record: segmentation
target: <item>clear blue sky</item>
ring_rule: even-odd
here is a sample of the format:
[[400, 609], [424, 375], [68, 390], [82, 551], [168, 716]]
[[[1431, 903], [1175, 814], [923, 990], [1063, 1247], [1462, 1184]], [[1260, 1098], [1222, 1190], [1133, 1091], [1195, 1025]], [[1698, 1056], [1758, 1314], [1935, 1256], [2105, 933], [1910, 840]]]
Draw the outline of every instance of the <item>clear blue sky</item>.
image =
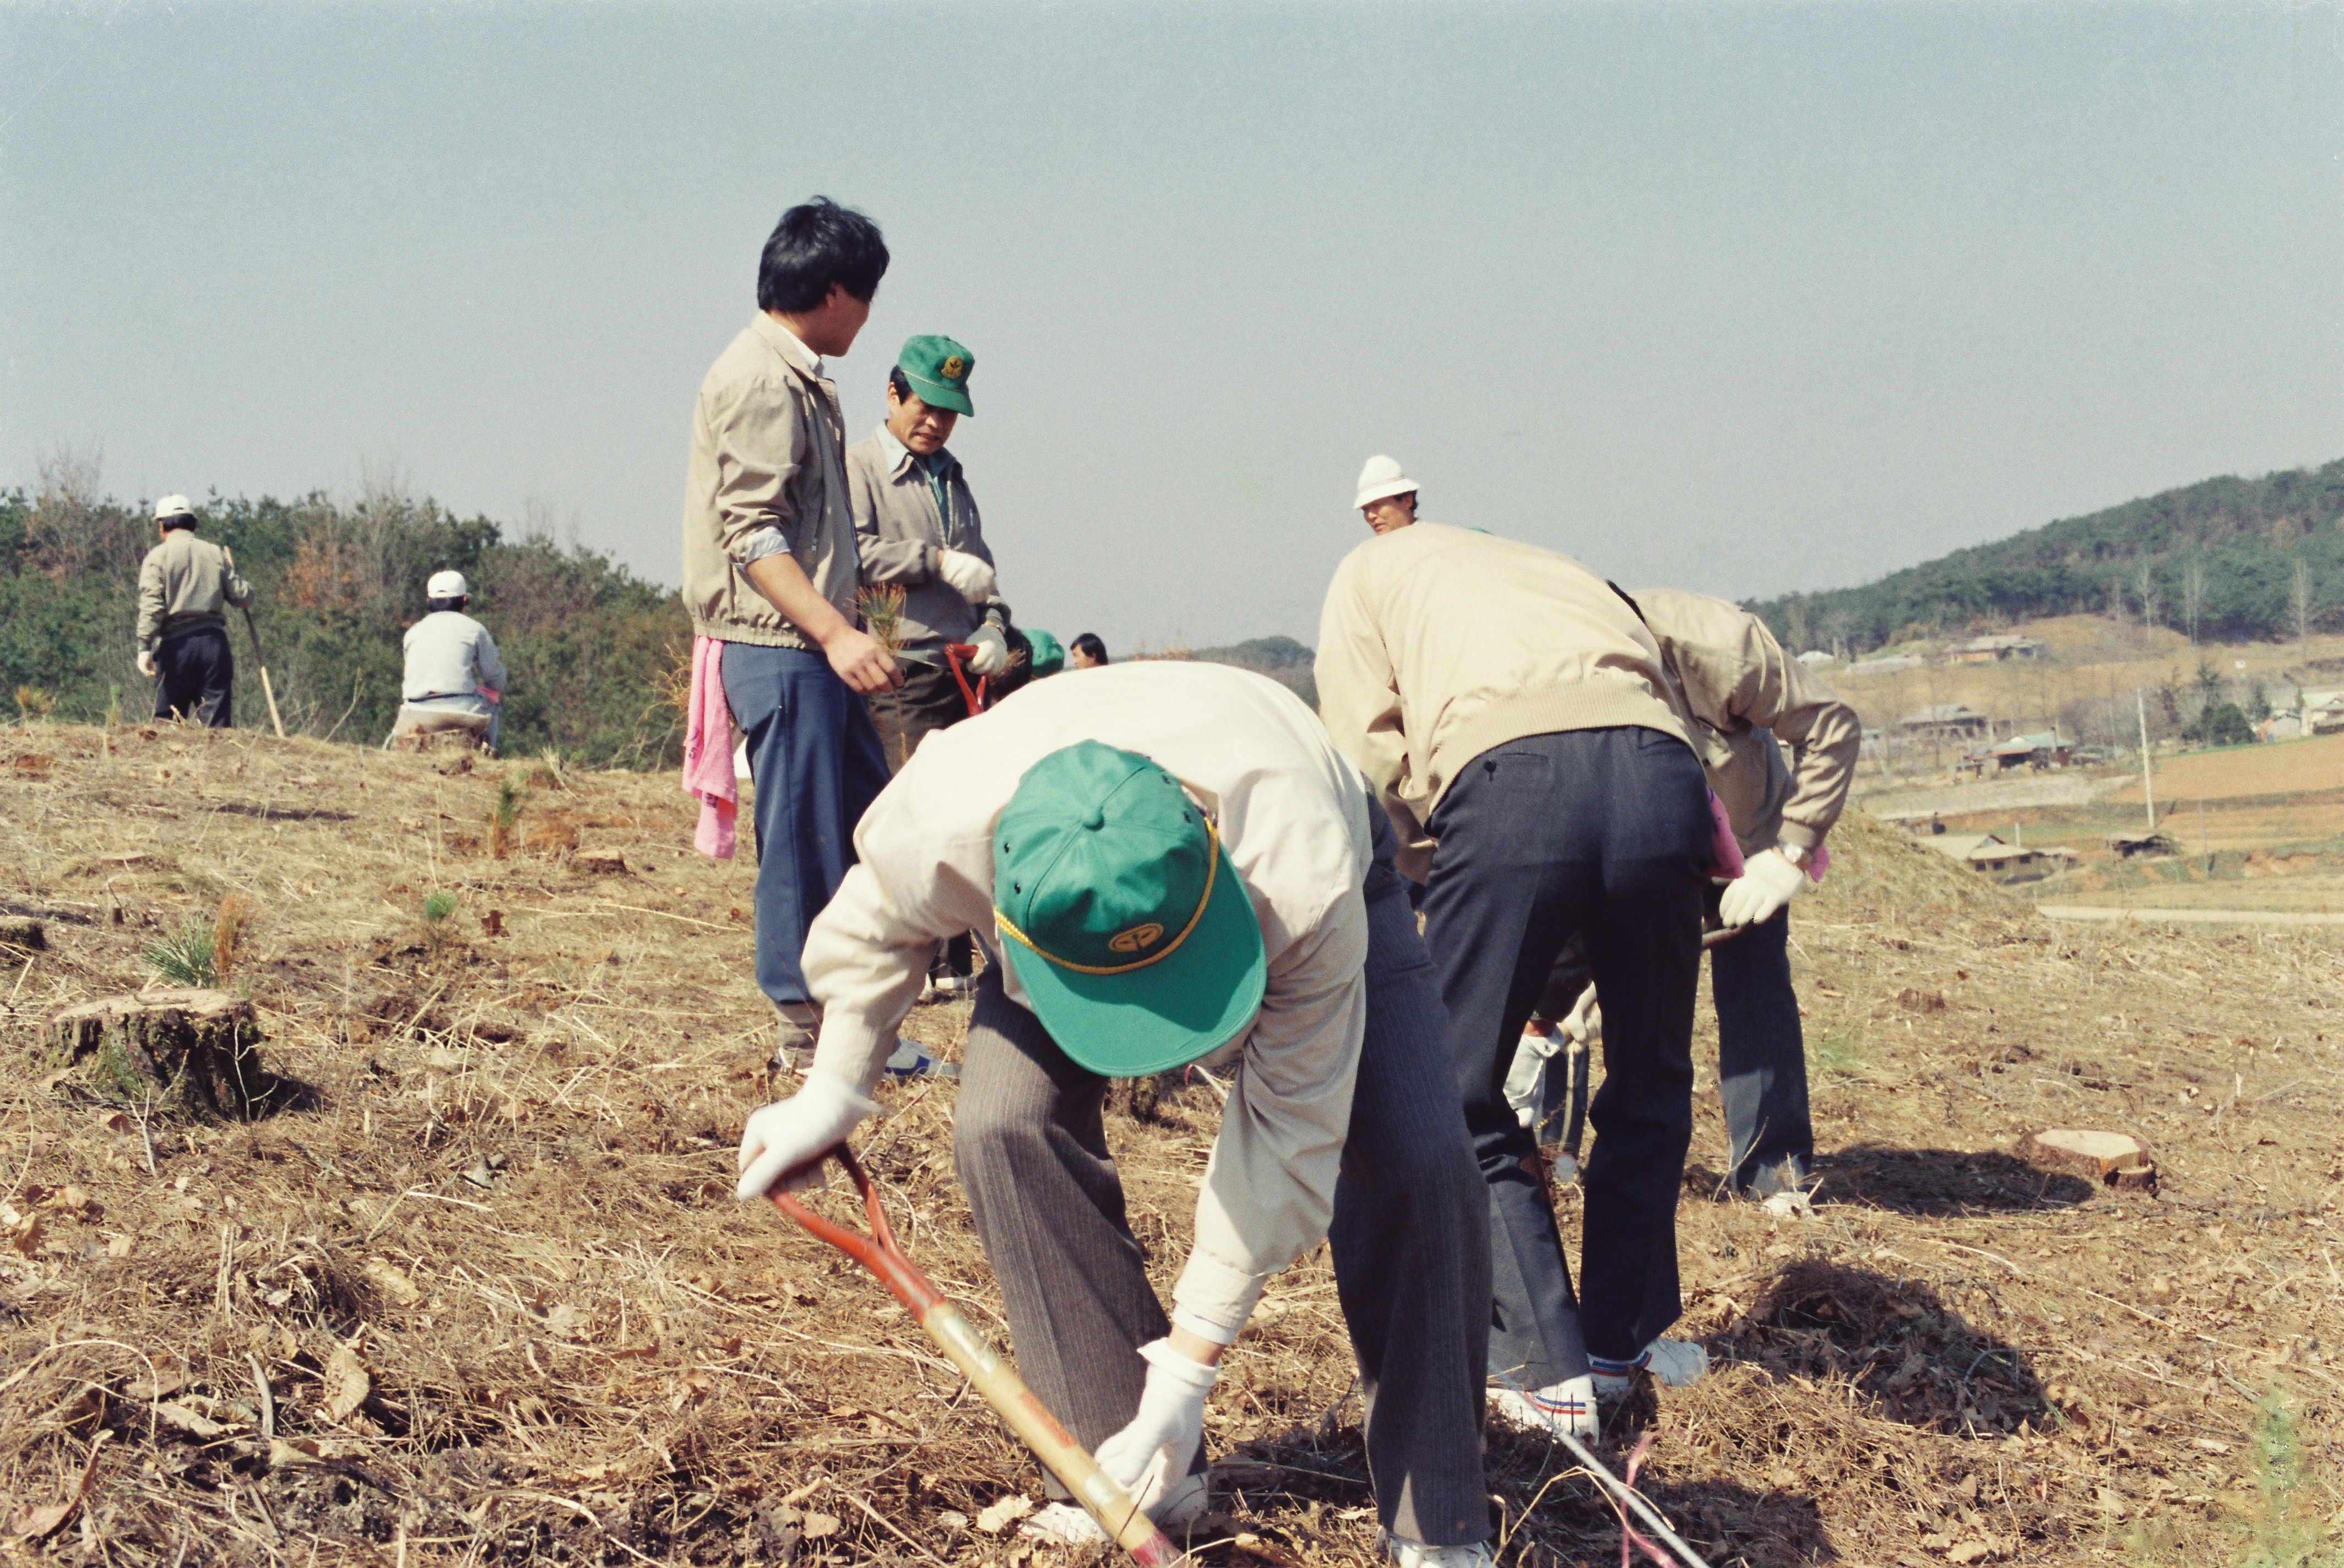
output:
[[456, 510], [517, 521], [530, 506], [655, 580], [674, 581], [689, 405], [705, 366], [751, 314], [757, 248], [784, 205], [822, 191], [871, 212], [895, 255], [865, 337], [836, 367], [855, 436], [877, 420], [884, 374], [904, 335], [947, 330], [973, 347], [977, 414], [958, 435], [1012, 602], [1029, 622], [1130, 642], [1312, 633], [1327, 574], [1361, 531], [1347, 502], [1364, 457], [1391, 450], [1424, 484], [1428, 515], [1564, 547], [1623, 583], [1670, 582], [1736, 596], [1845, 583], [1945, 550], [2218, 472], [2257, 472], [2344, 455], [2344, 8], [2329, 5], [1169, 6], [88, 5], [0, 9], [0, 484], [30, 482], [41, 451], [99, 447], [116, 493], [354, 491], [364, 463], [390, 464]]

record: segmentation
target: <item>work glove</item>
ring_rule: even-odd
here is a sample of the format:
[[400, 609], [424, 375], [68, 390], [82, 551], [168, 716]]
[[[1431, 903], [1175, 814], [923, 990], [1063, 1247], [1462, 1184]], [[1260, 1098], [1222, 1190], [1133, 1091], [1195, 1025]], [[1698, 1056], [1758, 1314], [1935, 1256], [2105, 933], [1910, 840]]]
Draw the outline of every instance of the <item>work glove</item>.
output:
[[1131, 1422], [1099, 1446], [1095, 1456], [1099, 1467], [1145, 1512], [1152, 1511], [1187, 1475], [1202, 1442], [1205, 1401], [1217, 1376], [1217, 1368], [1198, 1363], [1175, 1348], [1168, 1339], [1159, 1339], [1139, 1348], [1138, 1353], [1149, 1365], [1138, 1410]]
[[968, 662], [969, 672], [979, 676], [992, 676], [1006, 669], [1009, 662], [1009, 652], [1005, 635], [997, 624], [987, 622], [977, 630], [968, 640], [975, 650]]
[[809, 1072], [797, 1094], [755, 1111], [747, 1120], [738, 1157], [739, 1180], [735, 1196], [743, 1202], [762, 1199], [779, 1183], [782, 1190], [793, 1191], [825, 1184], [824, 1168], [811, 1163], [844, 1140], [864, 1118], [879, 1111], [876, 1103], [839, 1078], [817, 1069]]
[[136, 666], [141, 674], [152, 679], [158, 673], [153, 652], [142, 647], [137, 652], [136, 658]]
[[1720, 917], [1723, 925], [1733, 928], [1765, 923], [1784, 907], [1806, 882], [1806, 874], [1775, 848], [1747, 857], [1743, 875], [1726, 885], [1721, 896]]
[[1562, 1037], [1576, 1046], [1587, 1048], [1601, 1029], [1601, 1017], [1595, 986], [1591, 984], [1584, 987], [1571, 1010], [1557, 1026]]
[[936, 573], [972, 604], [981, 605], [990, 601], [995, 591], [996, 576], [995, 568], [983, 559], [970, 552], [943, 548], [937, 556]]

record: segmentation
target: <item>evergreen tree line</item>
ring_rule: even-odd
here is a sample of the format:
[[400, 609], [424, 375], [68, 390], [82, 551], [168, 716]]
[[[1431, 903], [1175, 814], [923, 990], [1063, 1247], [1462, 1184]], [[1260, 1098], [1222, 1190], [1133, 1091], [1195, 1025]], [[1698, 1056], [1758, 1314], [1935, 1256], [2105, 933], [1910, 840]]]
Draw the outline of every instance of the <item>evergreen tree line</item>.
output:
[[[494, 634], [511, 676], [501, 711], [500, 749], [509, 754], [552, 748], [591, 765], [677, 766], [682, 718], [671, 703], [680, 660], [688, 660], [689, 624], [677, 594], [636, 578], [603, 555], [529, 530], [511, 539], [490, 518], [460, 519], [429, 500], [412, 500], [395, 486], [370, 485], [356, 502], [343, 505], [317, 491], [293, 501], [211, 498], [197, 504], [200, 536], [226, 546], [254, 589], [253, 614], [287, 731], [370, 744], [389, 733], [400, 698], [403, 630], [425, 613], [425, 581], [437, 569], [462, 571], [473, 591], [470, 612]], [[95, 465], [63, 460], [45, 464], [38, 490], [0, 492], [0, 700], [75, 719], [143, 718], [152, 711], [152, 683], [135, 670], [137, 572], [157, 534], [147, 510], [96, 494]], [[239, 727], [267, 727], [268, 716], [243, 617], [231, 608], [227, 626], [237, 662], [235, 719]]]
[[1957, 551], [1858, 587], [1751, 602], [1748, 605], [1797, 648], [1843, 649], [1850, 654], [1917, 636], [2058, 614], [2096, 612], [2175, 628], [2206, 640], [2235, 642], [2301, 636], [2344, 622], [2344, 459], [2313, 469], [2288, 470], [2253, 479], [2214, 479]]

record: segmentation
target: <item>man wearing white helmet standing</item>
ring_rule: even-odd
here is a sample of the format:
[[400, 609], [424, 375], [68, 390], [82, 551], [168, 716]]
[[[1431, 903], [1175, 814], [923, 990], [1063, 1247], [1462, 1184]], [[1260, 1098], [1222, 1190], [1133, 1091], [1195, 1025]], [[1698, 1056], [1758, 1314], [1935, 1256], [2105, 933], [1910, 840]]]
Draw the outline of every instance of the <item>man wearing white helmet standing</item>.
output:
[[136, 668], [156, 681], [155, 717], [180, 719], [214, 728], [231, 727], [233, 663], [225, 625], [224, 606], [249, 604], [252, 592], [221, 547], [197, 537], [197, 519], [187, 496], [174, 494], [158, 501], [154, 513], [160, 542], [143, 560], [139, 576]]
[[1374, 532], [1380, 534], [1412, 524], [1416, 520], [1419, 488], [1395, 458], [1380, 454], [1371, 457], [1364, 466], [1359, 478], [1355, 503]]
[[489, 751], [495, 748], [499, 704], [510, 676], [487, 627], [463, 612], [469, 602], [469, 585], [460, 572], [446, 570], [435, 573], [427, 583], [427, 614], [406, 631], [403, 642], [405, 659], [401, 708], [390, 739], [440, 730], [460, 729], [472, 731]]

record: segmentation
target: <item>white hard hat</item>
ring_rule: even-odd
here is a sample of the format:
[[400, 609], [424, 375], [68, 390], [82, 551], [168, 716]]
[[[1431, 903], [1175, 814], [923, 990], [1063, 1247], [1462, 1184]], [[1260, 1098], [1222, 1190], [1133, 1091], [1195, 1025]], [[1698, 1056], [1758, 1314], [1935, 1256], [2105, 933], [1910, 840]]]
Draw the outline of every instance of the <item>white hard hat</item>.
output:
[[434, 599], [469, 597], [469, 588], [464, 577], [459, 571], [444, 570], [432, 575], [427, 583], [427, 597]]
[[162, 498], [155, 504], [154, 520], [157, 521], [175, 517], [194, 515], [194, 509], [187, 497], [182, 494], [171, 494]]
[[1368, 460], [1360, 473], [1354, 507], [1362, 508], [1378, 500], [1416, 491], [1419, 485], [1407, 476], [1397, 460], [1387, 455], [1379, 454]]

